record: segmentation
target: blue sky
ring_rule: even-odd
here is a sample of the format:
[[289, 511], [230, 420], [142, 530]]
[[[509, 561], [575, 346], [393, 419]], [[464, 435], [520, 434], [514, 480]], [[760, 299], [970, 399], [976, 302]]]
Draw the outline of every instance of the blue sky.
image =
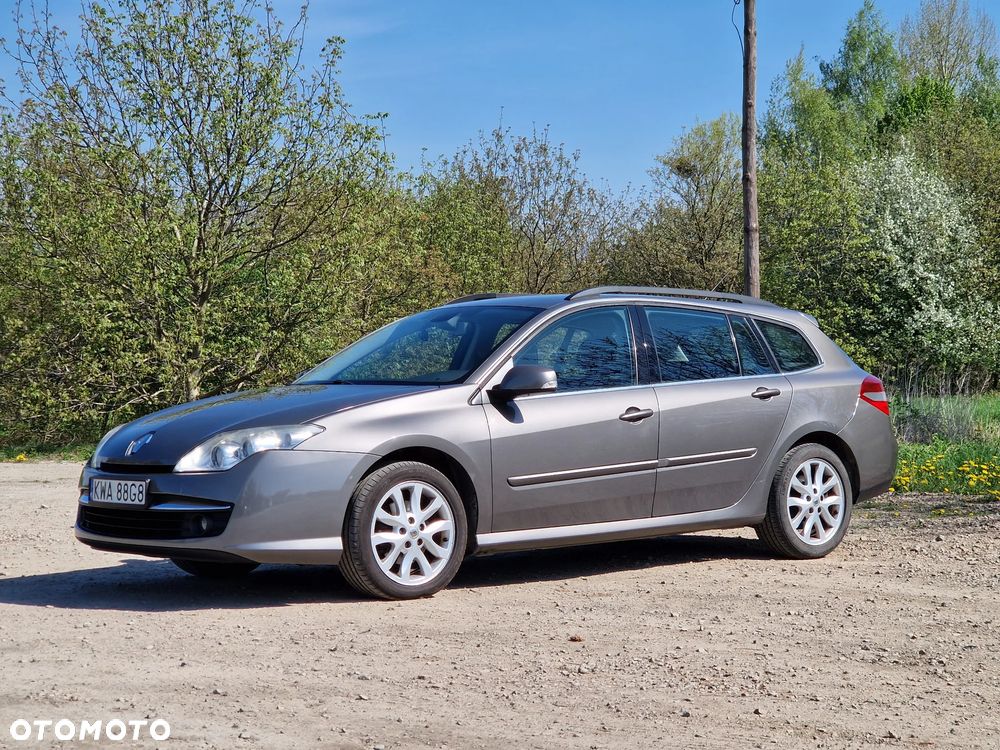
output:
[[[430, 157], [453, 153], [458, 146], [502, 121], [517, 133], [548, 126], [553, 139], [581, 152], [581, 164], [589, 176], [616, 189], [643, 185], [655, 155], [664, 152], [685, 127], [727, 111], [739, 112], [741, 92], [741, 55], [737, 34], [731, 23], [731, 0], [557, 0], [526, 2], [363, 0], [312, 0], [307, 45], [314, 54], [327, 36], [337, 34], [347, 38], [342, 80], [347, 97], [357, 114], [387, 112], [388, 145], [403, 168], [419, 164], [423, 148]], [[861, 0], [759, 0], [759, 107], [764, 107], [773, 80], [803, 45], [808, 59], [835, 55], [846, 23], [861, 5]], [[893, 29], [906, 14], [916, 14], [920, 0], [879, 0], [878, 6]], [[49, 0], [61, 19], [70, 19], [80, 0]], [[972, 0], [972, 5], [987, 10], [1000, 25], [1000, 0]], [[292, 17], [301, 3], [297, 0], [272, 0], [281, 15]], [[1, 35], [11, 37], [9, 18], [4, 18]], [[10, 64], [0, 64], [0, 76], [9, 77]], [[741, 25], [742, 6], [734, 17]]]
[[[538, 0], [534, 2], [325, 0], [312, 3], [313, 31], [320, 36], [337, 32], [348, 39], [342, 77], [348, 98], [358, 112], [388, 111], [388, 142], [403, 167], [418, 163], [423, 147], [432, 156], [454, 152], [457, 146], [501, 120], [517, 133], [548, 125], [553, 138], [581, 152], [581, 163], [590, 177], [608, 182], [614, 189], [644, 184], [655, 154], [664, 152], [685, 127], [728, 111], [739, 112], [741, 97], [741, 54], [737, 32], [731, 24], [732, 0]], [[758, 0], [759, 106], [764, 106], [773, 81], [804, 44], [807, 58], [834, 56], [847, 21], [861, 7], [861, 0]], [[893, 30], [906, 14], [916, 14], [920, 0], [879, 0], [878, 5]], [[1000, 22], [1000, 0], [978, 2]], [[742, 28], [742, 5], [734, 17]], [[297, 8], [295, 0], [276, 7]]]

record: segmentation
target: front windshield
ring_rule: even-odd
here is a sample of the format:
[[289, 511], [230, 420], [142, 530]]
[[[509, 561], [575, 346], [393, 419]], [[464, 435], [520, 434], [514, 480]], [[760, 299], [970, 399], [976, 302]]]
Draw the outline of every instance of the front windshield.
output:
[[499, 345], [540, 312], [539, 308], [494, 305], [464, 306], [429, 310], [391, 323], [354, 343], [300, 377], [296, 383], [427, 384], [448, 384], [461, 382], [487, 358]]

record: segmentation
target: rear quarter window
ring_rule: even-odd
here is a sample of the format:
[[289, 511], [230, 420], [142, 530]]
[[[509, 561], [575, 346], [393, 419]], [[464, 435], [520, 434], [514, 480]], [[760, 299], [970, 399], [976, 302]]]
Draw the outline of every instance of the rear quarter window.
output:
[[740, 359], [742, 374], [746, 376], [756, 376], [774, 374], [776, 370], [770, 360], [763, 343], [754, 331], [751, 322], [743, 317], [734, 316], [730, 319]]
[[770, 347], [782, 371], [791, 372], [812, 368], [820, 364], [819, 358], [812, 347], [801, 333], [793, 328], [779, 324], [758, 320], [757, 325]]

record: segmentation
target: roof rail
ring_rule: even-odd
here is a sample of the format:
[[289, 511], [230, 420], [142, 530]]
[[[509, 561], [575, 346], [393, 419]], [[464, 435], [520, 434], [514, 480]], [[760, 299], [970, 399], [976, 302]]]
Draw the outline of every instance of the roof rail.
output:
[[452, 300], [444, 304], [452, 304], [507, 297], [522, 296], [515, 293], [476, 293], [463, 296]]
[[599, 286], [576, 291], [566, 296], [566, 300], [590, 297], [606, 294], [651, 295], [736, 302], [774, 307], [780, 307], [773, 303], [753, 297], [731, 293], [677, 288], [644, 287], [636, 286]]

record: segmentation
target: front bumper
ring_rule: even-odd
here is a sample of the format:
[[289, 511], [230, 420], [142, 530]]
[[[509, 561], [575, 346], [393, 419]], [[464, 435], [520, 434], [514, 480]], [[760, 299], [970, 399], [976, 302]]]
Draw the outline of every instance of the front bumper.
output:
[[[212, 560], [248, 560], [261, 563], [337, 564], [341, 557], [343, 519], [354, 488], [378, 456], [360, 453], [294, 450], [262, 452], [251, 457], [226, 472], [198, 474], [149, 473], [114, 474], [86, 467], [80, 477], [80, 506], [97, 511], [114, 507], [92, 503], [89, 496], [90, 479], [97, 477], [135, 480], [149, 479], [150, 508], [130, 511], [134, 523], [141, 527], [170, 528], [163, 521], [163, 514], [185, 512], [181, 508], [232, 508], [221, 534], [191, 538], [147, 538], [123, 528], [98, 534], [95, 529], [103, 527], [90, 523], [91, 531], [77, 523], [75, 535], [82, 542], [98, 549], [161, 557]], [[147, 513], [151, 523], [140, 523]]]

